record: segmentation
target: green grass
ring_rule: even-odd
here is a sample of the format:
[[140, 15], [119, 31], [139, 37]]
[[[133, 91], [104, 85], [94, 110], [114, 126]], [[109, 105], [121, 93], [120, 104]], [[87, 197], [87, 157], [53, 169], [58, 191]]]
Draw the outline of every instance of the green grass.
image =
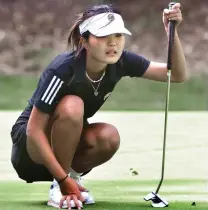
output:
[[[148, 210], [153, 209], [148, 203], [134, 202], [129, 203], [127, 202], [105, 202], [101, 201], [96, 204], [97, 205], [91, 206], [85, 206], [84, 209], [108, 210]], [[54, 209], [51, 207], [47, 207], [45, 202], [33, 201], [27, 201], [17, 202], [9, 201], [11, 202], [0, 203], [2, 206], [1, 205], [1, 210], [38, 210], [46, 210]], [[169, 205], [168, 210], [178, 209], [183, 210], [207, 210], [207, 203], [199, 203], [198, 202], [196, 206], [192, 206], [190, 203], [182, 202], [174, 202]], [[4, 208], [3, 204], [4, 205], [6, 206]]]
[[[93, 193], [96, 200], [96, 204], [91, 206], [85, 206], [86, 209], [91, 209], [102, 210], [106, 209], [123, 210], [131, 210], [136, 209], [143, 210], [152, 209], [150, 202], [143, 201], [143, 196], [150, 192], [148, 188], [151, 188], [153, 192], [158, 183], [158, 181], [127, 180], [119, 181], [85, 181], [85, 187], [89, 188]], [[37, 210], [52, 209], [51, 207], [47, 207], [46, 203], [48, 196], [49, 183], [31, 184], [26, 184], [22, 182], [18, 182], [14, 181], [10, 182], [5, 182], [1, 181], [0, 184], [0, 210]], [[208, 208], [208, 204], [205, 202], [200, 202], [196, 201], [196, 206], [192, 206], [193, 199], [195, 195], [202, 195], [206, 196], [202, 191], [196, 192], [192, 192], [184, 190], [174, 191], [173, 192], [172, 187], [179, 187], [183, 186], [187, 188], [189, 187], [198, 186], [199, 188], [205, 184], [205, 180], [167, 180], [163, 183], [160, 194], [164, 197], [170, 198], [169, 202], [170, 204], [168, 209], [174, 209], [189, 210], [190, 209], [199, 210], [197, 209], [204, 210]], [[186, 195], [191, 196], [189, 200], [183, 201], [171, 201], [171, 196], [175, 195], [181, 196]]]
[[[107, 101], [102, 108], [102, 110], [129, 110], [139, 111], [143, 110], [145, 111], [154, 110], [159, 111], [164, 110], [165, 105], [166, 87], [166, 83], [155, 82], [142, 79], [130, 78], [125, 78], [119, 82], [111, 96]], [[186, 110], [208, 110], [208, 96], [207, 91], [208, 85], [207, 80], [208, 76], [205, 75], [200, 77], [195, 77], [183, 83], [177, 84], [171, 84], [170, 101], [170, 105], [169, 109], [177, 111]], [[27, 105], [27, 101], [31, 96], [36, 87], [38, 76], [6, 76], [0, 75], [0, 85], [1, 95], [3, 92], [3, 97], [0, 97], [0, 109], [7, 110], [16, 110], [23, 109]]]
[[[0, 76], [0, 88], [1, 92], [0, 103], [0, 109], [6, 110], [10, 110], [10, 109], [14, 110], [18, 109], [22, 109], [26, 106], [27, 102], [27, 101], [33, 92], [33, 90], [36, 86], [37, 82], [37, 77], [33, 76]], [[2, 96], [3, 93], [3, 98]]]

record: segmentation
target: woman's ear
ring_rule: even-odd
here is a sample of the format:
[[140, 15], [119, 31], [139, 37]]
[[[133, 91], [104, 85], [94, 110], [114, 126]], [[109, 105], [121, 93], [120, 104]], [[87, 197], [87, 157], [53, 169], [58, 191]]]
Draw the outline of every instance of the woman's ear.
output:
[[86, 49], [88, 49], [88, 44], [87, 46], [86, 38], [85, 40], [82, 36], [80, 39], [80, 45], [84, 47]]

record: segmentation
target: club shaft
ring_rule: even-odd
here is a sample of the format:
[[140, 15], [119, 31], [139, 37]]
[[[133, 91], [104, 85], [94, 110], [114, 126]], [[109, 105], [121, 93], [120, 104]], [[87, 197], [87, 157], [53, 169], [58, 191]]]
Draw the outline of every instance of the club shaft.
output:
[[159, 191], [163, 181], [164, 177], [165, 161], [166, 145], [167, 127], [168, 113], [169, 107], [170, 89], [171, 78], [172, 62], [172, 56], [174, 43], [175, 29], [175, 23], [174, 21], [170, 21], [169, 25], [169, 29], [168, 46], [168, 50], [167, 67], [168, 70], [167, 75], [167, 83], [166, 96], [165, 113], [164, 131], [163, 144], [162, 162], [161, 178], [157, 188], [155, 192], [157, 194]]
[[171, 74], [171, 70], [168, 70], [167, 75], [168, 76], [166, 97], [165, 114], [164, 130], [163, 145], [162, 162], [161, 178], [158, 186], [155, 193], [157, 194], [159, 191], [163, 181], [164, 176], [165, 162], [166, 144], [167, 128], [168, 113], [169, 105], [170, 86]]

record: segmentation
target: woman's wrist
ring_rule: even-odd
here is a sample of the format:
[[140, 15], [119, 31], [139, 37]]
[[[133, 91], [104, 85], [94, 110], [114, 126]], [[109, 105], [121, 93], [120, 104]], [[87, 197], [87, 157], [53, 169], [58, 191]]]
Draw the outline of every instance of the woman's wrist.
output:
[[58, 183], [59, 184], [63, 183], [69, 176], [68, 173], [66, 176], [59, 180], [56, 180]]

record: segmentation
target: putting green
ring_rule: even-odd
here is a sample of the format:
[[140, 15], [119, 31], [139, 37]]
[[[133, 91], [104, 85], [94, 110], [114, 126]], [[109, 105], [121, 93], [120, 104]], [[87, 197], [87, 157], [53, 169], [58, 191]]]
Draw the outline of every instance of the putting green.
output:
[[[150, 192], [149, 189], [153, 190], [158, 181], [133, 181], [135, 180], [129, 181], [124, 180], [122, 181], [90, 181], [84, 181], [86, 187], [90, 189], [96, 201], [96, 204], [92, 206], [85, 206], [86, 208], [91, 209], [101, 210], [106, 209], [116, 209], [128, 210], [137, 209], [144, 210], [152, 208], [150, 202], [146, 202], [142, 199], [146, 194]], [[27, 184], [22, 182], [13, 181], [11, 182], [0, 182], [0, 209], [3, 210], [28, 210], [37, 209], [41, 210], [46, 209], [53, 209], [46, 206], [46, 202], [48, 198], [48, 192], [50, 183]], [[164, 186], [159, 194], [166, 199], [170, 204], [168, 209], [182, 209], [180, 210], [197, 209], [204, 210], [208, 208], [208, 204], [198, 198], [200, 197], [205, 199], [207, 195], [203, 191], [193, 192], [189, 192], [185, 190], [191, 185], [200, 187], [204, 184], [199, 180], [169, 180], [164, 183]], [[179, 187], [177, 192], [176, 188], [181, 186], [183, 182], [184, 190]], [[183, 198], [182, 200], [173, 199], [174, 197]], [[191, 205], [194, 201], [196, 204], [195, 206]]]
[[[128, 209], [151, 209], [150, 202], [143, 201], [143, 197], [155, 190], [159, 182], [161, 171], [161, 162], [164, 119], [164, 112], [98, 112], [90, 121], [92, 122], [99, 121], [111, 123], [117, 127], [120, 133], [121, 139], [121, 145], [119, 150], [111, 160], [104, 164], [94, 169], [85, 178], [85, 186], [91, 190], [97, 202], [95, 206], [87, 207], [98, 210], [105, 209], [117, 209], [121, 210]], [[166, 154], [165, 177], [161, 188], [159, 194], [171, 203], [168, 209], [208, 209], [208, 183], [207, 178], [208, 170], [207, 163], [208, 155], [207, 126], [208, 112], [170, 112], [168, 120], [167, 147]], [[1, 130], [0, 135], [1, 139], [0, 144], [0, 181], [0, 210], [13, 210], [52, 209], [45, 205], [47, 200], [50, 183], [44, 184], [26, 184], [20, 181], [10, 181], [19, 179], [10, 163], [11, 148], [10, 129], [20, 112], [0, 112], [0, 118], [5, 120], [0, 122], [0, 126]], [[131, 168], [138, 172], [133, 175]], [[197, 206], [190, 206], [195, 201]]]

